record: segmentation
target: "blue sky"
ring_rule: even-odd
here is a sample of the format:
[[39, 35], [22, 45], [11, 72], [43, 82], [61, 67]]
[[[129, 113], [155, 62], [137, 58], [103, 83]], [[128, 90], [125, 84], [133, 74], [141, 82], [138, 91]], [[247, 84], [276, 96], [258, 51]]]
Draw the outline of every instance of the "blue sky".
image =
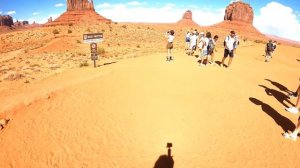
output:
[[[193, 11], [194, 20], [201, 25], [210, 25], [222, 21], [224, 15], [224, 11], [227, 5], [233, 1], [227, 0], [210, 0], [208, 4], [206, 0], [191, 0], [187, 1], [177, 0], [127, 0], [94, 0], [96, 11], [102, 15], [114, 21], [121, 22], [175, 22], [179, 20], [185, 10], [190, 9]], [[254, 24], [261, 32], [280, 36], [300, 41], [300, 0], [244, 0], [244, 2], [248, 3], [253, 7], [255, 15], [254, 20]], [[50, 16], [57, 17], [66, 10], [66, 0], [0, 0], [0, 15], [11, 14], [15, 19], [22, 20], [27, 20], [31, 22], [35, 21], [39, 23], [46, 22]], [[286, 29], [287, 25], [292, 28]]]

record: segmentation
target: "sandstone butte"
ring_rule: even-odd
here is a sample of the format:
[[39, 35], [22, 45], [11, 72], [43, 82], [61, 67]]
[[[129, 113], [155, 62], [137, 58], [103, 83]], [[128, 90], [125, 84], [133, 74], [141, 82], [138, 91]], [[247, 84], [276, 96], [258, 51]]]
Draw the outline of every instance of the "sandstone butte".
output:
[[254, 27], [253, 24], [254, 13], [252, 7], [248, 4], [241, 1], [237, 1], [230, 4], [226, 7], [224, 18], [224, 22], [218, 23], [212, 26], [218, 29], [226, 29], [229, 31], [230, 29], [234, 30], [242, 35], [247, 36], [253, 36], [259, 38], [265, 38], [265, 36]]
[[5, 16], [0, 16], [0, 26], [7, 26], [11, 27], [13, 24], [14, 26], [13, 19], [12, 17], [8, 15], [3, 15]]
[[49, 22], [45, 25], [48, 26], [59, 25], [63, 25], [73, 23], [82, 23], [101, 22], [108, 22], [112, 21], [102, 16], [95, 11], [94, 6], [93, 0], [67, 0], [67, 11], [63, 13], [63, 14], [53, 21], [52, 22], [49, 18]]
[[193, 11], [187, 10], [183, 15], [182, 19], [179, 21], [178, 20], [178, 24], [188, 26], [199, 26], [198, 24], [193, 21], [192, 12]]

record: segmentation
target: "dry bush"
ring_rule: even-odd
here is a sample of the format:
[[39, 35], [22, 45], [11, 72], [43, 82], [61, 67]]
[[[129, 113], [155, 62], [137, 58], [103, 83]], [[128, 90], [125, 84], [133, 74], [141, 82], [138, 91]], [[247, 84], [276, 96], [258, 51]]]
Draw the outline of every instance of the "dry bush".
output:
[[52, 32], [54, 35], [59, 34], [59, 31], [56, 29], [55, 28]]
[[80, 63], [79, 67], [85, 67], [89, 66], [88, 62], [87, 61], [83, 61], [85, 62]]
[[71, 34], [72, 32], [73, 31], [69, 29], [68, 32], [68, 34]]

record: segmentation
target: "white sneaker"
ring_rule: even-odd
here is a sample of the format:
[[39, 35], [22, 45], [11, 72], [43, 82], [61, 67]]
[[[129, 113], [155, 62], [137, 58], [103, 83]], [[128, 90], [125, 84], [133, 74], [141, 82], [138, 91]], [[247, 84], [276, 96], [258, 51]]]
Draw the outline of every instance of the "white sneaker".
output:
[[297, 107], [289, 107], [291, 108], [286, 108], [285, 110], [291, 113], [296, 114], [300, 111], [299, 110]]
[[204, 66], [205, 65], [201, 63], [200, 66]]
[[285, 132], [283, 135], [284, 138], [289, 139], [295, 141], [297, 140], [298, 136], [292, 133]]

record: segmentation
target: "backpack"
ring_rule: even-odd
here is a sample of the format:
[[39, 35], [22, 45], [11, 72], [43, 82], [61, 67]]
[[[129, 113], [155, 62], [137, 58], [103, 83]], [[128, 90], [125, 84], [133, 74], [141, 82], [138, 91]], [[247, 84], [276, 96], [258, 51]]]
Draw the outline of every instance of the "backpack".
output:
[[212, 39], [209, 39], [209, 41], [207, 47], [207, 51], [211, 51], [210, 52], [214, 50], [215, 46], [215, 45]]
[[268, 44], [267, 42], [267, 51], [269, 52], [273, 51], [273, 44], [269, 42]]

